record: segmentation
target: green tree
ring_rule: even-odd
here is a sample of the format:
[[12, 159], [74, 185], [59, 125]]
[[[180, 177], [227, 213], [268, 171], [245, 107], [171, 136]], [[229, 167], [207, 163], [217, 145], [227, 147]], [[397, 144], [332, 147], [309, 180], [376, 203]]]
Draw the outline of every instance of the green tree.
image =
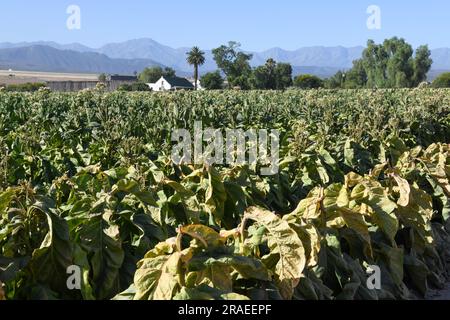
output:
[[303, 89], [314, 89], [318, 88], [323, 87], [324, 83], [323, 82], [319, 77], [313, 75], [307, 74], [303, 74], [305, 75], [300, 75], [295, 78], [294, 81], [294, 86]]
[[119, 86], [117, 90], [120, 91], [129, 91], [129, 92], [133, 91], [140, 92], [151, 91], [150, 87], [145, 83], [141, 82], [135, 82], [131, 84], [123, 84], [120, 86]]
[[414, 49], [404, 39], [395, 38], [387, 39], [381, 44], [377, 44], [373, 41], [369, 39], [367, 47], [363, 52], [363, 56], [360, 62], [364, 69], [367, 77], [366, 87], [393, 88], [414, 87], [426, 79], [426, 75], [430, 70], [432, 62], [430, 58], [431, 54], [427, 46], [422, 46], [418, 48], [414, 58]]
[[165, 77], [175, 77], [176, 75], [176, 71], [171, 68], [166, 67], [164, 69], [158, 66], [159, 67], [155, 67], [145, 68], [139, 75], [139, 81], [145, 83], [154, 83], [164, 76]]
[[190, 65], [194, 66], [194, 75], [195, 85], [194, 83], [195, 90], [197, 90], [199, 73], [199, 66], [203, 65], [205, 62], [205, 53], [202, 51], [197, 47], [193, 47], [187, 54], [187, 61]]
[[343, 87], [349, 89], [365, 88], [367, 81], [367, 74], [365, 70], [363, 65], [362, 60], [357, 60], [353, 62], [353, 68], [344, 74], [342, 72], [340, 75], [340, 80], [339, 82], [343, 84], [341, 86], [339, 83], [339, 87]]
[[268, 89], [268, 77], [269, 79], [268, 72], [266, 66], [257, 66], [253, 71], [251, 80], [251, 84], [253, 89]]
[[414, 71], [413, 84], [415, 87], [427, 79], [427, 75], [431, 67], [433, 62], [431, 58], [431, 53], [427, 46], [420, 46], [416, 51], [414, 63]]
[[106, 82], [107, 78], [107, 75], [105, 73], [101, 73], [98, 77], [98, 80], [101, 82]]
[[432, 86], [435, 88], [450, 88], [450, 72], [448, 72], [440, 75], [433, 81]]
[[293, 82], [292, 77], [293, 70], [291, 64], [287, 63], [278, 63], [275, 69], [276, 81], [276, 89], [281, 90], [283, 90], [291, 86], [292, 86]]
[[222, 89], [224, 81], [220, 73], [220, 71], [215, 71], [217, 72], [213, 72], [207, 73], [201, 77], [200, 82], [203, 87], [208, 90], [215, 90]]
[[233, 86], [239, 86], [243, 89], [247, 89], [250, 88], [250, 82], [249, 80], [252, 73], [252, 69], [249, 63], [253, 56], [240, 51], [239, 52], [240, 44], [232, 41], [226, 44], [212, 50], [213, 55], [216, 63], [226, 76], [230, 87]]
[[[324, 86], [329, 89], [343, 88], [344, 86], [345, 79], [346, 75], [343, 71], [338, 71], [336, 74], [329, 78], [324, 81]], [[294, 81], [294, 86], [295, 84], [295, 79]]]
[[292, 85], [292, 67], [290, 64], [282, 63], [278, 63], [272, 59], [268, 59], [265, 65], [257, 67], [253, 71], [252, 80], [251, 78], [252, 87], [256, 89], [265, 89], [276, 90], [274, 89], [282, 90]]

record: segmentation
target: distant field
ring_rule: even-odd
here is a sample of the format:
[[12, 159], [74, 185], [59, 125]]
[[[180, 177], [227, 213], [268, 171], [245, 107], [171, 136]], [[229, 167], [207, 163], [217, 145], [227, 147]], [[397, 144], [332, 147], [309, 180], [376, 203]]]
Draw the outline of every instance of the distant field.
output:
[[30, 82], [62, 81], [90, 81], [97, 80], [98, 76], [97, 74], [64, 73], [37, 72], [25, 71], [16, 71], [0, 70], [0, 84], [18, 84]]

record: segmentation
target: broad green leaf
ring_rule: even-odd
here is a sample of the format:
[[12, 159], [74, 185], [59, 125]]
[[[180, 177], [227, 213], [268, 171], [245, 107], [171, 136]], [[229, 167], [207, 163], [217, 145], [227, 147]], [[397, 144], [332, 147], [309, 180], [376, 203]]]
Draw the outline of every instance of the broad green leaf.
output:
[[227, 199], [227, 193], [225, 189], [224, 183], [222, 181], [222, 177], [220, 173], [213, 167], [209, 167], [208, 172], [208, 186], [205, 195], [205, 202], [207, 206], [209, 212], [214, 218], [217, 225], [219, 226], [221, 225], [221, 221], [224, 215], [224, 206]]
[[80, 225], [72, 232], [76, 233], [78, 240], [77, 242], [83, 250], [87, 253], [89, 262], [91, 269], [90, 275], [95, 295], [98, 299], [103, 299], [112, 298], [116, 293], [120, 291], [120, 279], [119, 272], [122, 266], [124, 259], [124, 255], [118, 227], [110, 222], [111, 211], [103, 214], [97, 215], [90, 218]]
[[81, 247], [76, 244], [74, 246], [74, 265], [75, 265], [81, 268], [82, 275], [81, 288], [81, 292], [84, 300], [96, 300], [93, 293], [93, 289], [90, 283], [89, 272], [90, 274], [90, 267], [87, 255], [81, 248]]
[[411, 255], [405, 255], [404, 260], [404, 264], [405, 272], [409, 277], [409, 278], [417, 289], [419, 290], [422, 295], [426, 294], [428, 290], [428, 283], [427, 278], [430, 273], [428, 268], [425, 263], [421, 261], [416, 257], [410, 254]]
[[404, 260], [404, 248], [393, 248], [382, 243], [379, 243], [380, 249], [376, 250], [381, 256], [384, 261], [389, 268], [390, 269], [390, 273], [394, 282], [399, 285], [403, 282], [404, 272], [403, 266]]
[[6, 213], [5, 211], [9, 206], [11, 202], [14, 198], [16, 194], [17, 190], [15, 189], [10, 188], [0, 194], [0, 216], [1, 216]]
[[12, 280], [16, 278], [17, 274], [28, 265], [29, 262], [31, 257], [11, 258], [0, 256], [0, 280], [4, 282], [5, 283]]
[[55, 214], [52, 210], [53, 204], [47, 199], [43, 199], [32, 206], [32, 210], [38, 210], [46, 215], [49, 229], [48, 233], [41, 245], [40, 248], [35, 250], [29, 263], [29, 267], [35, 280], [43, 284], [49, 285], [52, 290], [64, 294], [68, 294], [68, 289], [66, 284], [67, 280], [67, 268], [73, 264], [73, 245], [69, 237], [69, 231], [66, 221]]

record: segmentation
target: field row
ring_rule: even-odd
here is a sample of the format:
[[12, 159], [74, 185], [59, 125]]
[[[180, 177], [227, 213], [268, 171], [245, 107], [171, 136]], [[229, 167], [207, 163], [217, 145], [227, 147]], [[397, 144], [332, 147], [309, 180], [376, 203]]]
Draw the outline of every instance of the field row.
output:
[[[0, 278], [7, 299], [320, 299], [406, 299], [426, 295], [430, 288], [442, 286], [449, 278], [450, 245], [450, 90], [416, 89], [412, 90], [327, 90], [264, 92], [126, 93], [81, 92], [77, 94], [57, 94], [42, 90], [32, 94], [0, 93]], [[238, 165], [174, 164], [170, 158], [173, 147], [171, 135], [176, 128], [193, 132], [197, 120], [206, 128], [280, 131], [280, 160], [278, 173], [270, 176], [259, 175], [259, 165]], [[368, 285], [368, 273], [380, 277]]]

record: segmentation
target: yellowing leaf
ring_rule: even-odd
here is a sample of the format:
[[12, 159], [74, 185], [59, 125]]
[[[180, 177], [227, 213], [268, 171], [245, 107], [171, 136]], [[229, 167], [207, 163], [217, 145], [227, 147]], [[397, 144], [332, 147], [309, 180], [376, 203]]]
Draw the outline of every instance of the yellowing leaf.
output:
[[178, 283], [178, 267], [180, 262], [181, 254], [182, 253], [176, 252], [171, 255], [167, 255], [151, 258], [146, 258], [140, 261], [138, 265], [138, 269], [135, 274], [134, 281], [136, 292], [134, 299], [137, 300], [171, 300]]
[[267, 230], [268, 234], [268, 244], [271, 251], [277, 251], [279, 254], [279, 260], [275, 268], [275, 272], [278, 276], [280, 281], [283, 282], [286, 280], [291, 283], [294, 288], [298, 283], [306, 264], [306, 259], [304, 247], [297, 233], [291, 228], [287, 222], [282, 220], [273, 213], [263, 209], [255, 207], [251, 207], [246, 212], [244, 217], [247, 219], [253, 220], [264, 226]]
[[220, 234], [211, 228], [203, 225], [190, 225], [188, 226], [180, 227], [179, 232], [190, 236], [195, 239], [199, 240], [205, 247], [212, 246], [216, 246], [221, 244], [223, 238], [221, 238]]
[[306, 256], [307, 256], [307, 267], [313, 267], [317, 265], [319, 258], [318, 258], [321, 247], [320, 242], [320, 236], [319, 232], [314, 225], [310, 224], [305, 224], [301, 225], [297, 224], [290, 224], [291, 227], [296, 231], [300, 238], [304, 246]]
[[307, 220], [312, 220], [320, 218], [320, 205], [323, 198], [323, 188], [316, 188], [310, 192], [307, 198], [302, 200], [299, 204], [295, 211], [289, 215], [298, 215]]
[[400, 197], [398, 201], [398, 205], [404, 207], [408, 206], [410, 199], [410, 197], [411, 189], [409, 184], [408, 181], [402, 178], [397, 174], [393, 173], [392, 176], [396, 182], [399, 188], [400, 193]]

